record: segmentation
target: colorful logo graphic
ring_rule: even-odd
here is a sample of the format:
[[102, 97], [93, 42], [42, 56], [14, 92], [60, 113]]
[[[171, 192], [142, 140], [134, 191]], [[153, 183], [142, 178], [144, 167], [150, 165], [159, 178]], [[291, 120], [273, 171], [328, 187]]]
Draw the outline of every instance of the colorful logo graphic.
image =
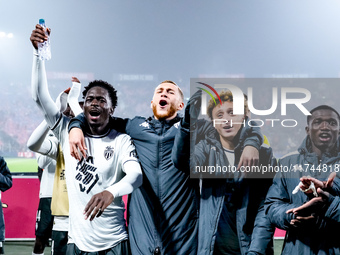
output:
[[[215, 89], [211, 86], [205, 83], [201, 82], [196, 82], [207, 87], [214, 92], [218, 99], [220, 103], [221, 106], [222, 104], [222, 102], [220, 97]], [[215, 104], [216, 107], [217, 103], [214, 96], [213, 96], [211, 92], [206, 89], [199, 87], [197, 87], [197, 88], [202, 90], [206, 92], [206, 93], [210, 95], [210, 96], [213, 100]]]

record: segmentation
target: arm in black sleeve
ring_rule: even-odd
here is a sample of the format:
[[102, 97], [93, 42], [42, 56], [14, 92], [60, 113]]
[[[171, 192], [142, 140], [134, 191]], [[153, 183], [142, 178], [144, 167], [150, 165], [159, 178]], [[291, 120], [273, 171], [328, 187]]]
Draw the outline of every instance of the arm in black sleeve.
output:
[[332, 224], [336, 224], [336, 226], [339, 226], [340, 220], [340, 197], [338, 196], [332, 196], [332, 194], [328, 200], [329, 205], [324, 215], [325, 219]]
[[197, 150], [196, 146], [200, 141], [205, 140], [207, 134], [216, 132], [215, 129], [210, 122], [204, 119], [199, 119], [194, 123], [196, 124], [191, 126], [187, 125], [182, 121], [179, 127], [178, 133], [176, 134], [173, 148], [172, 153], [172, 159], [175, 166], [179, 169], [190, 169], [190, 163], [191, 167], [196, 164], [197, 156], [195, 151]]
[[261, 145], [263, 144], [264, 139], [260, 128], [256, 122], [252, 121], [250, 121], [250, 126], [248, 120], [249, 122], [248, 116], [245, 120], [245, 124], [243, 128], [241, 129], [240, 138], [240, 142], [244, 144], [244, 148], [246, 146], [252, 146], [256, 148], [258, 150], [260, 150]]
[[0, 155], [0, 189], [1, 191], [5, 191], [12, 187], [12, 176], [5, 160]]
[[287, 179], [283, 176], [281, 172], [278, 172], [274, 178], [273, 183], [269, 189], [266, 197], [265, 204], [265, 211], [266, 215], [271, 223], [275, 225], [276, 227], [284, 230], [288, 230], [291, 226], [290, 222], [294, 218], [292, 213], [287, 214], [286, 212], [290, 209], [296, 208], [301, 205], [291, 203], [290, 198], [290, 193], [287, 189], [287, 185], [286, 183]]
[[[273, 175], [264, 171], [264, 172], [260, 174], [264, 177], [256, 180], [256, 188], [254, 194], [249, 195], [256, 197], [253, 200], [259, 199], [260, 202], [254, 224], [254, 226], [251, 238], [252, 240], [247, 254], [269, 254], [269, 250], [272, 251], [272, 244], [275, 227], [269, 220], [265, 214], [265, 210], [264, 203], [268, 190], [272, 183]], [[277, 166], [277, 161], [272, 152], [271, 148], [265, 148], [265, 146], [261, 146], [260, 161], [264, 166], [270, 166], [274, 167]]]
[[194, 144], [198, 143], [196, 138], [197, 132], [197, 122], [199, 122], [198, 117], [201, 107], [201, 97], [202, 91], [198, 90], [195, 94], [191, 96], [185, 109], [185, 113], [182, 119], [180, 124], [179, 129], [175, 137], [172, 153], [172, 160], [176, 168], [181, 169], [190, 169], [189, 163], [193, 153]]
[[[174, 164], [177, 169], [187, 169], [189, 172], [190, 164], [190, 154], [191, 142], [195, 140], [196, 139], [192, 136], [195, 136], [196, 131], [190, 132], [190, 128], [185, 127], [185, 126], [182, 121], [179, 127], [179, 129], [175, 137], [174, 144], [172, 152], [172, 160]], [[189, 138], [192, 137], [192, 139]]]
[[83, 130], [84, 131], [86, 127], [86, 124], [87, 122], [85, 118], [84, 113], [80, 113], [80, 114], [71, 119], [68, 127], [68, 131], [69, 133], [72, 128], [78, 128]]
[[[72, 128], [78, 128], [83, 130], [83, 132], [87, 130], [88, 130], [88, 124], [86, 119], [84, 115], [84, 113], [82, 113], [71, 119], [68, 127], [68, 131], [69, 133]], [[119, 132], [126, 133], [126, 131], [127, 122], [130, 120], [127, 118], [124, 119], [115, 117], [110, 117], [110, 123], [111, 127]]]

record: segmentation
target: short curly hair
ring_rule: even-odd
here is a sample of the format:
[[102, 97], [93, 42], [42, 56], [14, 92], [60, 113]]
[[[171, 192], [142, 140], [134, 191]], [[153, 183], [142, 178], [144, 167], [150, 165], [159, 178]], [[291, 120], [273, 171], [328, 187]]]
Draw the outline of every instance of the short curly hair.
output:
[[117, 100], [118, 100], [117, 96], [117, 92], [115, 88], [112, 85], [105, 81], [101, 80], [94, 80], [89, 83], [88, 86], [85, 86], [83, 92], [82, 92], [84, 100], [89, 90], [94, 87], [99, 87], [103, 88], [107, 90], [112, 103], [113, 110], [114, 109], [115, 109], [117, 105]]
[[[210, 99], [209, 104], [208, 102], [207, 113], [208, 115], [211, 120], [213, 119], [212, 114], [214, 108], [220, 104], [220, 103], [217, 97], [215, 97], [216, 105], [213, 99]], [[227, 101], [232, 102], [233, 102], [233, 96], [231, 92], [232, 91], [226, 90], [228, 91], [222, 91], [219, 93], [222, 103]], [[249, 110], [248, 108], [247, 97], [248, 96], [244, 95], [244, 113], [247, 114]]]

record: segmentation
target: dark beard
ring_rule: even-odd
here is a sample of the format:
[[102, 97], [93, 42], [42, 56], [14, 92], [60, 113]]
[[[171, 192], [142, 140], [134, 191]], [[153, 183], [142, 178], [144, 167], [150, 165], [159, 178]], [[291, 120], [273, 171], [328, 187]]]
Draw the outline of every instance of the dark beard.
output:
[[166, 113], [160, 114], [157, 113], [157, 106], [158, 105], [154, 104], [152, 106], [153, 113], [155, 117], [159, 120], [163, 120], [168, 118], [174, 115], [177, 111], [177, 109], [171, 104], [169, 109], [168, 109]]

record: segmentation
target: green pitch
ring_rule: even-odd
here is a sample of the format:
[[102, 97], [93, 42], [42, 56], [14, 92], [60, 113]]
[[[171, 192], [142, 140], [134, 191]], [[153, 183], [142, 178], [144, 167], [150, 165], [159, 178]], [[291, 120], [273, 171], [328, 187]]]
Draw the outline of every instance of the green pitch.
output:
[[8, 167], [12, 173], [29, 172], [37, 172], [38, 167], [37, 162], [35, 158], [5, 158], [5, 160], [7, 163]]

